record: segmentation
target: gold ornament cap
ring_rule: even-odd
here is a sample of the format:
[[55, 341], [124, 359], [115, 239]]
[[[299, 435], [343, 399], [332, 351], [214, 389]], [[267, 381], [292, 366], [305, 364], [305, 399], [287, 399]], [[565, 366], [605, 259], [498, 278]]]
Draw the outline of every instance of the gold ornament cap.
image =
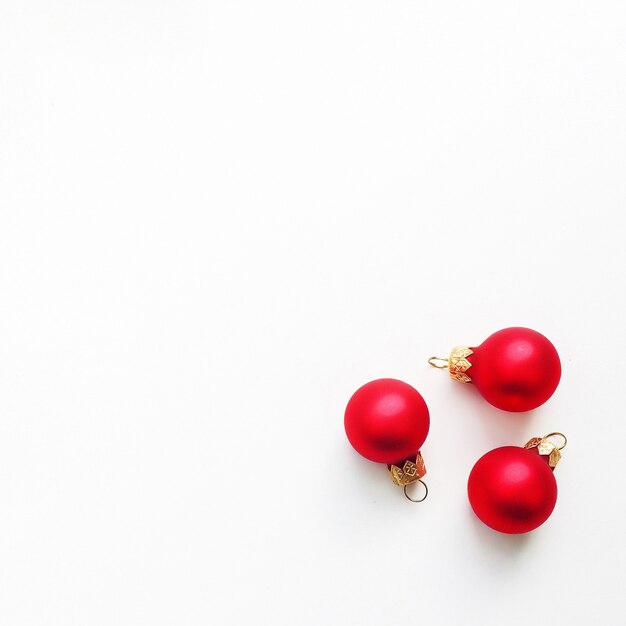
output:
[[[428, 492], [428, 486], [421, 480], [426, 474], [426, 469], [421, 452], [418, 451], [415, 457], [408, 458], [398, 465], [394, 464], [388, 465], [392, 481], [397, 485], [403, 487], [405, 496], [413, 502], [421, 502], [426, 499]], [[425, 492], [422, 498], [416, 499], [411, 497], [407, 491], [407, 487], [418, 482], [424, 486]]]
[[[567, 437], [562, 433], [558, 432], [554, 432], [542, 437], [535, 437], [529, 440], [524, 446], [525, 449], [537, 449], [538, 454], [541, 456], [547, 456], [549, 466], [553, 471], [561, 458], [560, 452], [567, 444]], [[559, 437], [563, 439], [563, 444], [559, 447], [549, 439], [553, 437]]]
[[428, 361], [431, 366], [441, 369], [447, 368], [452, 379], [465, 383], [471, 382], [471, 377], [466, 373], [472, 366], [471, 362], [467, 360], [467, 357], [473, 354], [473, 350], [467, 346], [457, 346], [452, 349], [448, 358], [440, 357], [430, 357]]

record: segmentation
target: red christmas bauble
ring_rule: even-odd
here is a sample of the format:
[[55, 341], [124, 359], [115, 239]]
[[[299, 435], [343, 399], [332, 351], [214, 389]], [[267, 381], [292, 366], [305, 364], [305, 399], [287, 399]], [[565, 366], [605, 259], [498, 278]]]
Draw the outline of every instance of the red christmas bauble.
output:
[[552, 471], [545, 458], [538, 455], [536, 450], [510, 446], [495, 449], [487, 453], [478, 460], [471, 471], [468, 482], [468, 496], [472, 507], [479, 519], [491, 528], [502, 533], [515, 534], [528, 532], [540, 526], [551, 514], [555, 506], [557, 498], [557, 485]]
[[561, 375], [561, 365], [559, 356], [554, 346], [545, 336], [531, 329], [519, 327], [513, 327], [501, 330], [493, 334], [479, 346], [471, 349], [473, 353], [465, 358], [472, 364], [467, 373], [483, 397], [494, 406], [503, 410], [516, 412], [527, 411], [537, 408], [550, 398], [558, 386]]
[[344, 422], [347, 437], [356, 451], [369, 460], [382, 463], [392, 464], [416, 455], [427, 437], [430, 423], [428, 407], [419, 392], [407, 383], [394, 379], [380, 379], [369, 382], [357, 390], [350, 399], [346, 408]]

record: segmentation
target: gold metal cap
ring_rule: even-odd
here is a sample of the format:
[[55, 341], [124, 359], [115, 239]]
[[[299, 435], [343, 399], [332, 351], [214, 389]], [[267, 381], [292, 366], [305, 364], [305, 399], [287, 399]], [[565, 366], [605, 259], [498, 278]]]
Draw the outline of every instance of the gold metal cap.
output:
[[465, 383], [472, 381], [467, 372], [472, 365], [466, 358], [473, 353], [472, 349], [466, 346], [457, 346], [452, 349], [448, 358], [440, 357], [430, 357], [428, 363], [434, 367], [442, 369], [447, 368], [452, 379]]
[[[531, 449], [536, 448], [539, 455], [548, 457], [548, 463], [551, 469], [555, 468], [561, 458], [560, 450], [562, 450], [567, 444], [567, 437], [563, 434], [559, 432], [554, 432], [542, 437], [535, 437], [528, 441], [524, 446], [525, 449]], [[563, 439], [563, 443], [559, 448], [554, 442], [550, 441], [550, 437], [559, 437]]]
[[[397, 485], [403, 487], [404, 494], [406, 498], [413, 502], [419, 503], [425, 500], [428, 494], [428, 487], [421, 479], [426, 473], [425, 465], [421, 454], [418, 450], [415, 460], [407, 459], [403, 462], [401, 467], [395, 464], [388, 466], [392, 480]], [[414, 498], [408, 493], [407, 488], [418, 482], [424, 486], [424, 495], [420, 498]]]

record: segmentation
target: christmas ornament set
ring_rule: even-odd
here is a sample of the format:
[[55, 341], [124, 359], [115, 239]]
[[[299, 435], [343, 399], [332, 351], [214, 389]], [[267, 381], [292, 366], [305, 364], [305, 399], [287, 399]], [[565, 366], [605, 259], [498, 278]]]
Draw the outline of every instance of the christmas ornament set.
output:
[[[497, 531], [510, 534], [526, 533], [543, 524], [553, 511], [557, 498], [557, 484], [553, 473], [568, 439], [561, 433], [553, 432], [541, 437], [533, 437], [523, 446], [504, 446], [487, 452], [476, 462], [469, 475], [467, 493], [472, 510], [484, 524]], [[421, 502], [428, 496], [428, 488], [423, 480], [426, 470], [421, 450], [429, 432], [430, 416], [426, 403], [420, 393], [409, 384], [395, 379], [378, 379], [363, 385], [350, 398], [345, 411], [344, 424], [347, 437], [356, 451], [370, 461], [386, 464], [392, 481], [403, 488], [405, 496], [413, 502]], [[474, 385], [486, 401], [501, 410], [512, 412], [530, 411], [542, 405], [552, 396], [560, 381], [561, 369], [560, 358], [553, 344], [543, 334], [527, 328], [515, 327], [501, 330], [493, 334], [477, 347], [459, 346], [452, 349], [448, 357], [432, 357], [427, 361], [436, 368], [447, 369], [453, 380]]]

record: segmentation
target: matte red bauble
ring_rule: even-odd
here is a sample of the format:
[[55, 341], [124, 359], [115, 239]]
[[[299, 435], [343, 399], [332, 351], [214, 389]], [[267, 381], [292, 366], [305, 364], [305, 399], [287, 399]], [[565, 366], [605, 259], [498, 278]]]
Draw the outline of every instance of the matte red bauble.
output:
[[369, 460], [387, 464], [393, 481], [397, 484], [406, 488], [411, 483], [419, 481], [426, 472], [420, 452], [429, 430], [430, 422], [428, 407], [419, 392], [408, 384], [396, 379], [380, 379], [369, 382], [357, 390], [349, 401], [345, 411], [344, 424], [347, 437], [356, 451]]
[[[491, 528], [502, 533], [513, 534], [525, 533], [535, 529], [546, 521], [554, 509], [557, 498], [557, 485], [552, 471], [560, 458], [559, 450], [565, 446], [566, 438], [561, 433], [552, 433], [544, 438], [532, 438], [524, 448], [512, 446], [501, 447], [488, 452], [476, 462], [470, 474], [468, 482], [468, 497], [473, 510], [480, 520]], [[563, 437], [564, 445], [559, 449], [549, 438], [557, 435]]]
[[545, 336], [531, 329], [519, 327], [513, 327], [501, 330], [493, 334], [477, 347], [458, 346], [453, 349], [448, 358], [432, 357], [428, 361], [433, 366], [448, 369], [452, 378], [461, 382], [472, 382], [488, 402], [500, 409], [515, 412], [529, 411], [538, 407], [550, 398], [558, 386], [561, 375], [561, 365], [559, 356], [554, 346]]

